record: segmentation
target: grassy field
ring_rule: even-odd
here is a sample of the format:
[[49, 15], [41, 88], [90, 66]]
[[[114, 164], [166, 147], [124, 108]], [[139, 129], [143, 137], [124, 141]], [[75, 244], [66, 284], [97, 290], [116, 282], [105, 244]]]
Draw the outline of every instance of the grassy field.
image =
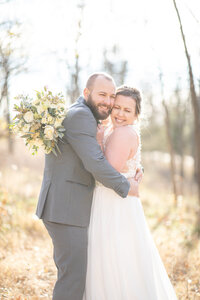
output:
[[[42, 155], [32, 158], [21, 142], [15, 143], [15, 150], [13, 155], [7, 154], [5, 141], [0, 140], [0, 147], [0, 299], [15, 299], [19, 300], [32, 299], [51, 299], [51, 295], [56, 276], [56, 269], [53, 263], [51, 242], [41, 222], [35, 218], [34, 214], [42, 177], [43, 159]], [[180, 196], [176, 208], [173, 200], [168, 172], [168, 162], [163, 158], [156, 159], [148, 154], [144, 155], [145, 176], [141, 188], [141, 198], [149, 226], [166, 268], [178, 296], [182, 300], [187, 299], [196, 300], [200, 299], [200, 243], [195, 237], [194, 233], [197, 204], [197, 200], [195, 196], [195, 187], [191, 179], [191, 171], [188, 171], [187, 179], [184, 183], [184, 196]]]

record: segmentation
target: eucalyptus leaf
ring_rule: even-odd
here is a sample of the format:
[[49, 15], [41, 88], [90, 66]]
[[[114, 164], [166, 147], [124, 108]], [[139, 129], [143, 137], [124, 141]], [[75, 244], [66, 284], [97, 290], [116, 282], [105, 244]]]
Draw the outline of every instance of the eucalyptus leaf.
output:
[[65, 135], [62, 133], [58, 133], [59, 138], [63, 139], [61, 138]]
[[52, 151], [57, 158], [57, 154], [55, 149], [53, 148], [52, 147]]
[[61, 127], [62, 128], [57, 129], [60, 131], [58, 132], [62, 132], [66, 131], [66, 129]]
[[66, 143], [62, 140], [63, 139], [59, 137], [59, 141], [64, 144]]
[[51, 140], [44, 140], [45, 145], [49, 147], [51, 147]]
[[26, 134], [20, 137], [24, 138], [29, 138], [30, 136], [30, 134]]
[[55, 144], [56, 148], [61, 155], [61, 152], [57, 144]]

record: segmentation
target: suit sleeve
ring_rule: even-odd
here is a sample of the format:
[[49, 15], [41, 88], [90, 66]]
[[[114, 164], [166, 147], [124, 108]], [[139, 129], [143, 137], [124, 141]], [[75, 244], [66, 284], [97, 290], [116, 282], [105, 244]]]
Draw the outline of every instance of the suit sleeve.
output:
[[99, 145], [96, 140], [96, 127], [97, 129], [96, 121], [93, 116], [90, 112], [82, 108], [78, 108], [73, 112], [69, 112], [63, 124], [66, 130], [65, 132], [65, 136], [67, 140], [81, 160], [86, 170], [92, 174], [96, 180], [100, 182], [105, 186], [114, 190], [118, 194], [122, 197], [126, 197], [130, 188], [130, 184], [127, 179], [113, 168], [106, 159], [103, 154]]

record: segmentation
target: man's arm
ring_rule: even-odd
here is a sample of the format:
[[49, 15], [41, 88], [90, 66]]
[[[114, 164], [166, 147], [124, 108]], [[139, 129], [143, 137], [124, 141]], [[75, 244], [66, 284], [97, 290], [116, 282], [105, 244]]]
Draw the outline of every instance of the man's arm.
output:
[[106, 159], [103, 154], [100, 147], [97, 142], [96, 137], [96, 122], [92, 114], [83, 107], [73, 109], [73, 111], [69, 111], [67, 116], [63, 124], [66, 130], [65, 133], [67, 140], [82, 161], [85, 168], [87, 170], [93, 175], [96, 180], [100, 182], [105, 186], [112, 189], [122, 197], [126, 197], [128, 193], [130, 188], [130, 184], [128, 180], [111, 166]]

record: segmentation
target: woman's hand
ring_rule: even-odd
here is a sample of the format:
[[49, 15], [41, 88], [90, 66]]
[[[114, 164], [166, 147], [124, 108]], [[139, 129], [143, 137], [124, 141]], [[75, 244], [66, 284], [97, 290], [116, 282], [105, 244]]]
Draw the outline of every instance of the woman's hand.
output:
[[128, 195], [131, 196], [139, 197], [139, 185], [138, 181], [137, 181], [133, 178], [128, 178], [128, 180], [130, 183], [130, 187]]
[[143, 170], [141, 169], [143, 168], [137, 168], [135, 177], [134, 177], [137, 182], [140, 183], [142, 181], [144, 174]]

